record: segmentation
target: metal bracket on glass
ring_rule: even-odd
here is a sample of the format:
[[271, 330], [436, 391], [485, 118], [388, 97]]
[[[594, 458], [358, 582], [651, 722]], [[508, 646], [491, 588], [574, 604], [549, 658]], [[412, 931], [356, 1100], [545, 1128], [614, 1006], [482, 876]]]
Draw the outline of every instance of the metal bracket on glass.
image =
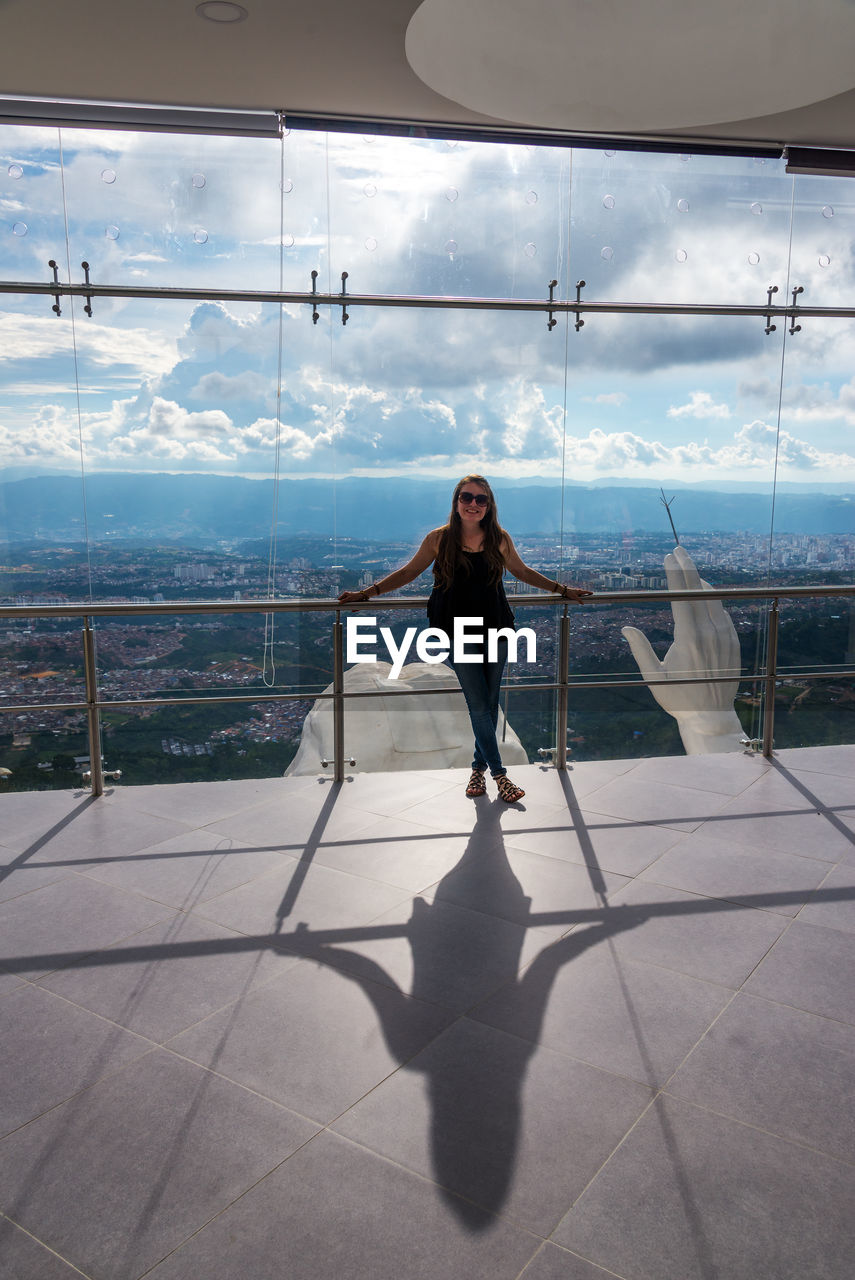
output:
[[767, 336], [776, 330], [776, 325], [771, 323], [772, 315], [771, 317], [772, 295], [778, 292], [778, 286], [769, 286], [767, 290], [767, 305], [771, 310], [766, 316], [766, 325], [765, 332]]
[[[576, 285], [576, 303], [579, 304], [581, 300], [581, 291], [586, 285], [586, 280], [579, 280]], [[585, 322], [581, 317], [580, 312], [578, 309], [574, 312], [576, 317], [575, 324], [575, 328], [577, 332], [582, 328]]]
[[[793, 288], [792, 293], [792, 305], [795, 310], [796, 304], [796, 299], [798, 295], [804, 292], [803, 286], [798, 286]], [[788, 333], [791, 335], [801, 331], [801, 325], [797, 325], [794, 323], [795, 319], [795, 314], [791, 319], [791, 326]]]
[[[92, 294], [86, 294], [86, 304], [84, 307], [84, 311], [91, 319], [92, 315]], [[80, 264], [84, 272], [86, 286], [90, 285], [90, 281], [89, 274], [90, 266], [88, 262], [84, 261]]]
[[341, 282], [342, 286], [341, 290], [342, 304], [342, 325], [345, 326], [349, 318], [349, 315], [347, 311], [346, 294], [346, 282], [348, 278], [348, 272], [343, 271], [341, 275]]
[[758, 752], [762, 750], [762, 739], [743, 737], [739, 739], [739, 744], [750, 750]]
[[[322, 757], [320, 762], [322, 767], [326, 768], [335, 763], [333, 761]], [[355, 767], [357, 762], [355, 758], [349, 757], [346, 762], [352, 767]]]
[[317, 309], [317, 285], [318, 271], [313, 269], [311, 273], [312, 285], [313, 308], [312, 317], [313, 324], [316, 325], [319, 319], [319, 313]]
[[[550, 332], [557, 323], [553, 310], [550, 308], [548, 312], [548, 329]], [[552, 279], [549, 284], [549, 302], [554, 303], [554, 290], [558, 284], [558, 280]]]
[[[55, 260], [51, 259], [48, 264], [53, 271], [54, 275], [54, 284], [59, 286], [58, 271], [58, 266]], [[54, 296], [55, 300], [52, 309], [57, 316], [61, 316], [60, 297], [59, 291]]]

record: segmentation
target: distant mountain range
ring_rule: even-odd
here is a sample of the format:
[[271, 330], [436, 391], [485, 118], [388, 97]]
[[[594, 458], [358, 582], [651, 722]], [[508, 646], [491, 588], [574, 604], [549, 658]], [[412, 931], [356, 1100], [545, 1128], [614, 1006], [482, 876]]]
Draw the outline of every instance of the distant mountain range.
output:
[[[91, 538], [210, 544], [216, 541], [265, 537], [269, 533], [274, 501], [274, 481], [202, 474], [94, 473], [86, 478], [86, 514]], [[447, 519], [453, 485], [445, 479], [357, 478], [283, 480], [279, 483], [277, 528], [282, 535], [330, 536], [411, 541]], [[563, 492], [558, 484], [544, 480], [517, 480], [496, 487], [501, 522], [516, 536], [556, 533], [562, 525], [568, 533], [668, 532], [668, 524], [658, 488], [620, 485], [568, 486]], [[58, 473], [0, 481], [0, 542], [80, 541], [85, 530], [82, 479]], [[768, 534], [771, 516], [771, 495], [744, 489], [737, 493], [684, 487], [677, 492], [672, 511], [679, 534], [707, 532]], [[775, 532], [820, 534], [855, 534], [855, 498], [845, 493], [784, 491], [776, 495]]]

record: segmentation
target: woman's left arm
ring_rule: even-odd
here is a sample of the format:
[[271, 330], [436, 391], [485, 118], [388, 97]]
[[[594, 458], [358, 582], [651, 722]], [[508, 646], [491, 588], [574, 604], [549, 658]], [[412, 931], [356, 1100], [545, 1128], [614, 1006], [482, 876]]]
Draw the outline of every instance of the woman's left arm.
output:
[[525, 564], [519, 555], [509, 534], [505, 531], [501, 548], [505, 567], [514, 577], [530, 586], [561, 595], [566, 599], [577, 603], [593, 594], [589, 589], [571, 587], [549, 579], [538, 571]]

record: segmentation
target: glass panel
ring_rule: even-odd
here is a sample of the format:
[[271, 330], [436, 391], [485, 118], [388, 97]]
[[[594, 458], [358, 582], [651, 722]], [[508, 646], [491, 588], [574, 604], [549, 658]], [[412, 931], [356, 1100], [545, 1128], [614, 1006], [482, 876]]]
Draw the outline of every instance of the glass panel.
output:
[[[9, 621], [0, 619], [0, 784], [3, 790], [25, 790], [74, 787], [81, 784], [83, 771], [88, 767], [88, 742], [85, 711], [63, 711], [58, 704], [85, 700], [80, 622], [36, 619]], [[19, 548], [28, 559], [20, 571], [26, 574], [33, 552]], [[50, 565], [59, 557], [46, 551], [42, 563]], [[2, 711], [9, 706], [33, 708], [29, 710]]]
[[390, 138], [359, 138], [352, 135], [330, 135], [330, 183], [333, 289], [339, 290], [341, 271], [348, 271], [348, 292], [399, 294], [547, 298], [549, 281], [566, 269], [566, 225], [571, 153], [557, 148]]
[[[51, 299], [0, 294], [0, 604], [59, 604], [89, 596], [89, 581], [72, 331], [64, 302], [61, 318], [51, 314]], [[59, 710], [55, 705], [84, 699], [80, 621], [30, 618], [0, 621], [0, 776], [4, 790], [78, 786], [87, 752], [85, 712]], [[33, 708], [6, 712], [7, 707]]]
[[[825, 598], [818, 600], [789, 601], [782, 605], [779, 628], [778, 665], [779, 680], [775, 698], [774, 748], [823, 745], [855, 742], [855, 599], [851, 597]], [[806, 674], [821, 672], [825, 669], [831, 673], [828, 679], [809, 679]]]
[[[67, 280], [67, 262], [58, 130], [54, 128], [28, 128], [0, 124], [0, 279], [7, 281], [50, 281], [54, 276], [47, 263], [53, 258], [60, 266], [60, 279]], [[51, 300], [45, 299], [38, 313], [51, 318]]]
[[571, 283], [583, 278], [587, 283], [583, 298], [590, 300], [763, 304], [769, 284], [777, 284], [779, 305], [786, 285], [792, 185], [783, 160], [687, 155], [638, 154], [627, 151], [607, 152], [592, 150], [574, 150], [570, 255]]
[[75, 279], [81, 279], [80, 261], [89, 261], [93, 283], [260, 289], [279, 288], [281, 143], [276, 139], [210, 137], [201, 135], [62, 130], [64, 174], [68, 214], [71, 269]]
[[[659, 586], [673, 537], [664, 498], [683, 544], [702, 574], [718, 585], [845, 579], [852, 557], [850, 414], [852, 322], [805, 319], [800, 332], [765, 334], [763, 319], [618, 316], [561, 317], [550, 331], [545, 314], [356, 307], [344, 312], [269, 304], [107, 299], [64, 301], [57, 319], [49, 297], [2, 299], [0, 434], [5, 470], [0, 499], [4, 599], [264, 599], [270, 595], [329, 597], [404, 564], [427, 531], [445, 521], [454, 480], [472, 469], [488, 476], [522, 559], [548, 576], [605, 590]], [[840, 181], [786, 177], [782, 162], [622, 153], [308, 133], [279, 141], [0, 127], [0, 278], [46, 280], [51, 256], [67, 279], [65, 200], [72, 276], [85, 258], [97, 283], [306, 290], [316, 269], [319, 289], [355, 293], [545, 297], [552, 278], [564, 298], [585, 277], [587, 298], [650, 302], [762, 303], [767, 283], [785, 284], [793, 216], [792, 277], [809, 303], [844, 303], [848, 245]], [[332, 677], [330, 616], [306, 613], [278, 617], [272, 633], [260, 616], [117, 620], [98, 624], [100, 674], [107, 694], [243, 689], [305, 692], [307, 698], [255, 712], [236, 704], [204, 721], [182, 708], [181, 763], [209, 769], [211, 735], [232, 726], [279, 772], [294, 755], [293, 729]], [[614, 736], [623, 754], [674, 749], [676, 725], [644, 689], [572, 695], [573, 751], [601, 754]], [[637, 670], [620, 627], [647, 627], [661, 656], [674, 633], [668, 608], [600, 607], [573, 610], [572, 674], [600, 677]], [[39, 691], [80, 697], [79, 624], [32, 624], [24, 647], [11, 627], [2, 672], [11, 705], [28, 699], [31, 656]], [[554, 743], [555, 693], [531, 687], [555, 681], [558, 609], [517, 610], [538, 636], [538, 666], [509, 670], [509, 719], [530, 759]], [[105, 729], [106, 759], [146, 755], [154, 713], [113, 710]], [[82, 720], [32, 711], [34, 765], [76, 750]], [[766, 609], [731, 606], [745, 672], [762, 651]], [[849, 604], [811, 606], [810, 620], [837, 637]], [[396, 637], [424, 617], [377, 609]], [[749, 691], [741, 725], [754, 737], [759, 709]], [[388, 698], [392, 745], [405, 702]], [[782, 643], [802, 611], [782, 609]], [[650, 719], [640, 737], [630, 725], [641, 710]], [[799, 677], [797, 648], [781, 678]], [[784, 716], [794, 726], [813, 693]], [[404, 594], [428, 594], [429, 573]]]

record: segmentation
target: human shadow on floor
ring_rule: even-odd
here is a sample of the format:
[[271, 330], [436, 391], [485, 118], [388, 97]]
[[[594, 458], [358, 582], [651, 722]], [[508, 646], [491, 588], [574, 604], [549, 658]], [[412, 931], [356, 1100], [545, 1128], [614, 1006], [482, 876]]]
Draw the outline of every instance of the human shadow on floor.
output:
[[[599, 921], [545, 946], [520, 977], [523, 948], [530, 925], [531, 904], [507, 858], [500, 822], [503, 805], [484, 799], [476, 802], [476, 821], [462, 858], [439, 883], [431, 901], [416, 896], [405, 933], [412, 953], [412, 990], [408, 996], [382, 966], [369, 957], [339, 946], [323, 947], [314, 952], [358, 985], [375, 1008], [389, 1050], [401, 1065], [424, 1075], [430, 1108], [430, 1145], [434, 1176], [454, 1213], [474, 1232], [490, 1225], [482, 1210], [499, 1213], [510, 1191], [517, 1161], [522, 1121], [521, 1097], [529, 1061], [536, 1051], [550, 992], [560, 969], [597, 943], [642, 921], [645, 913], [626, 908], [607, 912]], [[410, 1025], [421, 1017], [412, 1000], [439, 1002], [463, 1012], [501, 987], [513, 1011], [512, 1024], [500, 1033], [470, 1020], [459, 1022], [413, 1058]], [[488, 977], [475, 994], [472, 972]], [[390, 986], [399, 999], [388, 1001]], [[487, 1043], [494, 1047], [489, 1057], [484, 1053]]]

